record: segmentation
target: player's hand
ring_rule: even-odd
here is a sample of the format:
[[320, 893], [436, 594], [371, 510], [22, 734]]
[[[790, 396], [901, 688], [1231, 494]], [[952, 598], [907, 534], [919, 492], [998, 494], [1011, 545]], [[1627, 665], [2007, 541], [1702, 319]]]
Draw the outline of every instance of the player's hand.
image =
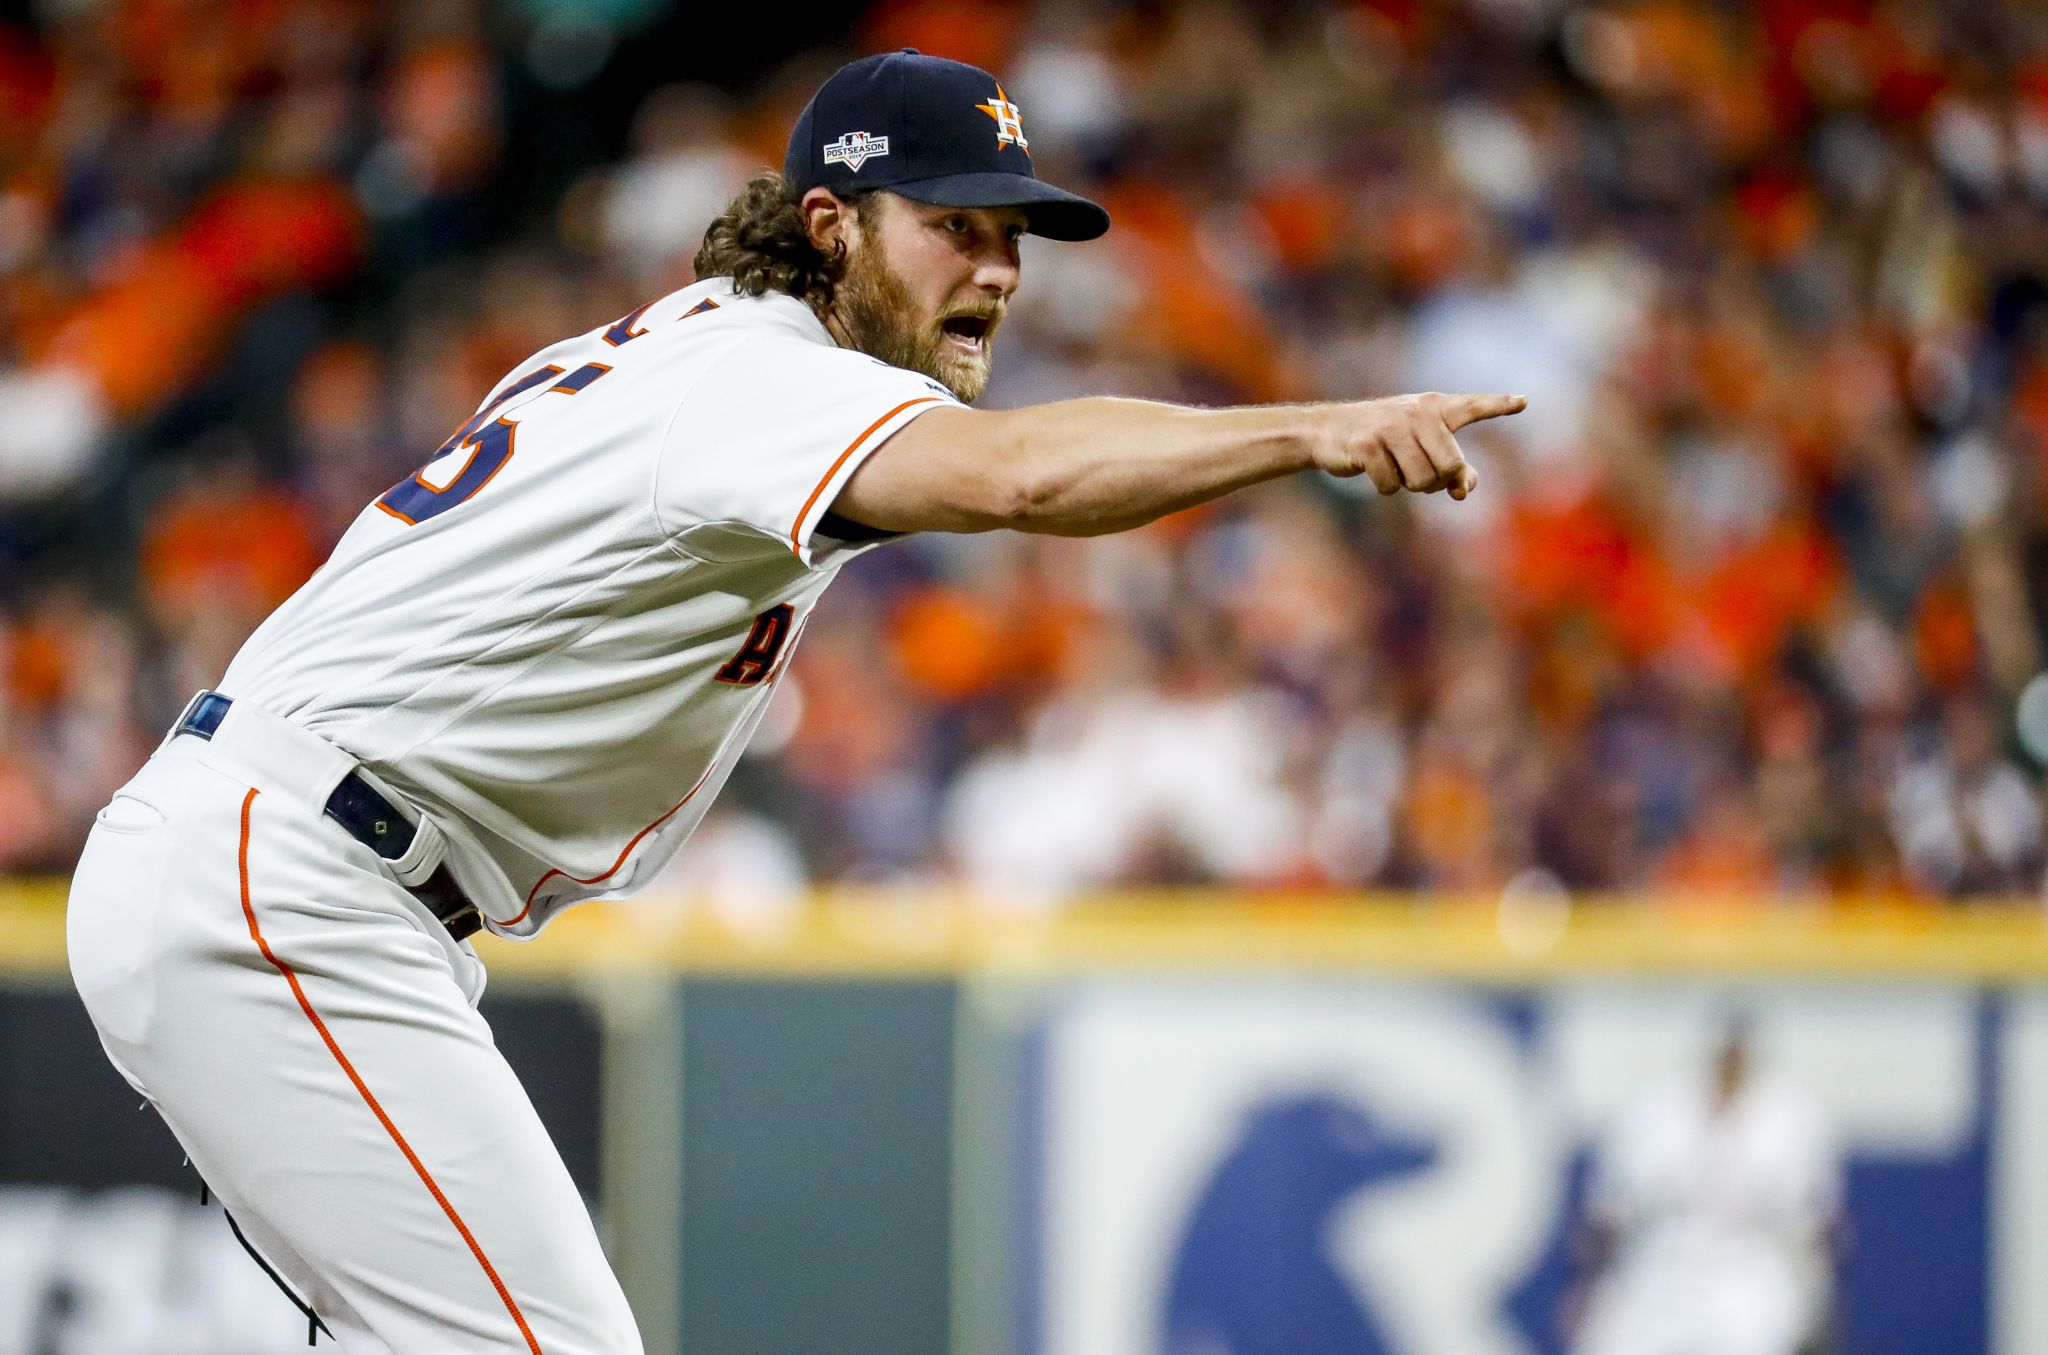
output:
[[1314, 452], [1317, 467], [1337, 476], [1367, 475], [1383, 495], [1406, 489], [1423, 494], [1447, 489], [1453, 498], [1463, 500], [1478, 484], [1478, 473], [1465, 460], [1453, 434], [1470, 423], [1520, 412], [1527, 404], [1523, 396], [1500, 394], [1443, 394], [1433, 392], [1322, 407], [1325, 418]]

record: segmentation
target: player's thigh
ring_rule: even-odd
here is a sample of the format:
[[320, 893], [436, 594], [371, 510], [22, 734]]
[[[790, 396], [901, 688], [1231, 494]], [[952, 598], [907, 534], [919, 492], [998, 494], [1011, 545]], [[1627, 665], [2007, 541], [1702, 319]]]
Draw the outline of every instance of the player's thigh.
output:
[[435, 1349], [459, 1331], [478, 1349], [543, 1350], [555, 1355], [638, 1351], [632, 1322], [578, 1192], [523, 1089], [467, 1000], [454, 966], [464, 960], [444, 932], [379, 876], [333, 895], [333, 865], [297, 849], [289, 811], [267, 823], [259, 811], [251, 826], [243, 914], [261, 964], [248, 967], [264, 1016], [232, 1039], [231, 1101], [271, 1107], [258, 1131], [238, 1119], [212, 1116], [205, 1158], [227, 1147], [264, 1165], [234, 1170], [250, 1209], [276, 1230], [383, 1342], [398, 1350]]
[[228, 1203], [284, 1243], [307, 1267], [300, 1274], [316, 1307], [353, 1313], [384, 1344], [399, 1351], [451, 1348], [456, 1332], [468, 1338], [462, 1349], [610, 1354], [639, 1350], [632, 1322], [578, 1192], [518, 1083], [494, 1048], [438, 1030], [432, 1019], [414, 1025], [351, 1012], [336, 984], [301, 980], [332, 1044], [253, 1036], [236, 1046], [281, 1073], [282, 1090], [254, 1090], [232, 1083], [216, 1101], [178, 1089], [162, 1093], [165, 1109], [203, 1173]]
[[[356, 868], [323, 828], [282, 802], [244, 796], [228, 813], [181, 813], [180, 828], [204, 850], [110, 846], [81, 885], [87, 915], [119, 912], [124, 881], [149, 877], [158, 896], [145, 954], [113, 962], [73, 957], [110, 1050], [171, 1123], [199, 1169], [226, 1200], [306, 1267], [280, 1266], [322, 1306], [340, 1306], [394, 1349], [546, 1350], [551, 1355], [638, 1351], [637, 1335], [578, 1193], [522, 1088], [463, 994], [459, 949], [385, 878]], [[105, 991], [123, 974], [147, 983], [147, 1000], [125, 1003]]]

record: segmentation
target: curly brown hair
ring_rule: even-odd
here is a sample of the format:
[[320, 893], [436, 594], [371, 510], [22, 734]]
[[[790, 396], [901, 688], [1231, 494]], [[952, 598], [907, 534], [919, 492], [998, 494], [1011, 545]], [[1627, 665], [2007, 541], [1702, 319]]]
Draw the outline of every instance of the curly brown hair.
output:
[[[770, 290], [787, 293], [820, 310], [830, 305], [847, 263], [843, 247], [828, 255], [812, 244], [800, 206], [802, 193], [780, 172], [764, 171], [753, 178], [709, 226], [693, 263], [697, 277], [730, 276], [738, 293], [757, 297]], [[875, 192], [840, 195], [853, 204], [857, 220], [864, 226], [870, 224]]]

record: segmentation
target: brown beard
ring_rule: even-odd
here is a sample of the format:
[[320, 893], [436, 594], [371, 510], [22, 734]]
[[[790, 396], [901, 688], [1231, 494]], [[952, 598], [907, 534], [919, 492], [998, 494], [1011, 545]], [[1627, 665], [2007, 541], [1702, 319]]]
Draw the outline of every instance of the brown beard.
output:
[[989, 378], [991, 345], [997, 319], [993, 314], [982, 340], [983, 361], [976, 363], [947, 350], [942, 321], [922, 322], [910, 290], [874, 248], [853, 250], [835, 290], [833, 309], [852, 347], [885, 363], [923, 374], [947, 387], [962, 403], [971, 403], [984, 391]]

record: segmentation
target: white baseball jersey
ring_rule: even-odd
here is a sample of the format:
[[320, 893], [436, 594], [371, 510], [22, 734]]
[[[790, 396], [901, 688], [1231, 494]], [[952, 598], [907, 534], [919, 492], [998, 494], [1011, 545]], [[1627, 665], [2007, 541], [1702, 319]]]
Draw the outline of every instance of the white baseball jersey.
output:
[[1589, 1194], [1589, 1207], [1619, 1232], [1613, 1266], [1591, 1293], [1578, 1355], [1790, 1355], [1810, 1341], [1824, 1315], [1829, 1279], [1824, 1238], [1841, 1199], [1840, 1162], [1817, 1105], [1795, 1086], [1762, 1075], [1747, 1081], [1730, 1104], [1718, 1108], [1702, 1078], [1653, 1090], [1619, 1119], [1602, 1149]]
[[810, 609], [843, 562], [870, 546], [820, 536], [817, 524], [860, 463], [914, 417], [957, 400], [934, 380], [837, 346], [807, 305], [783, 294], [740, 298], [719, 278], [678, 291], [611, 324], [545, 349], [514, 371], [426, 466], [366, 509], [315, 576], [256, 631], [231, 665], [219, 689], [317, 731], [436, 821], [450, 839], [448, 863], [496, 932], [529, 937], [563, 906], [644, 885], [690, 834], [755, 728]]

